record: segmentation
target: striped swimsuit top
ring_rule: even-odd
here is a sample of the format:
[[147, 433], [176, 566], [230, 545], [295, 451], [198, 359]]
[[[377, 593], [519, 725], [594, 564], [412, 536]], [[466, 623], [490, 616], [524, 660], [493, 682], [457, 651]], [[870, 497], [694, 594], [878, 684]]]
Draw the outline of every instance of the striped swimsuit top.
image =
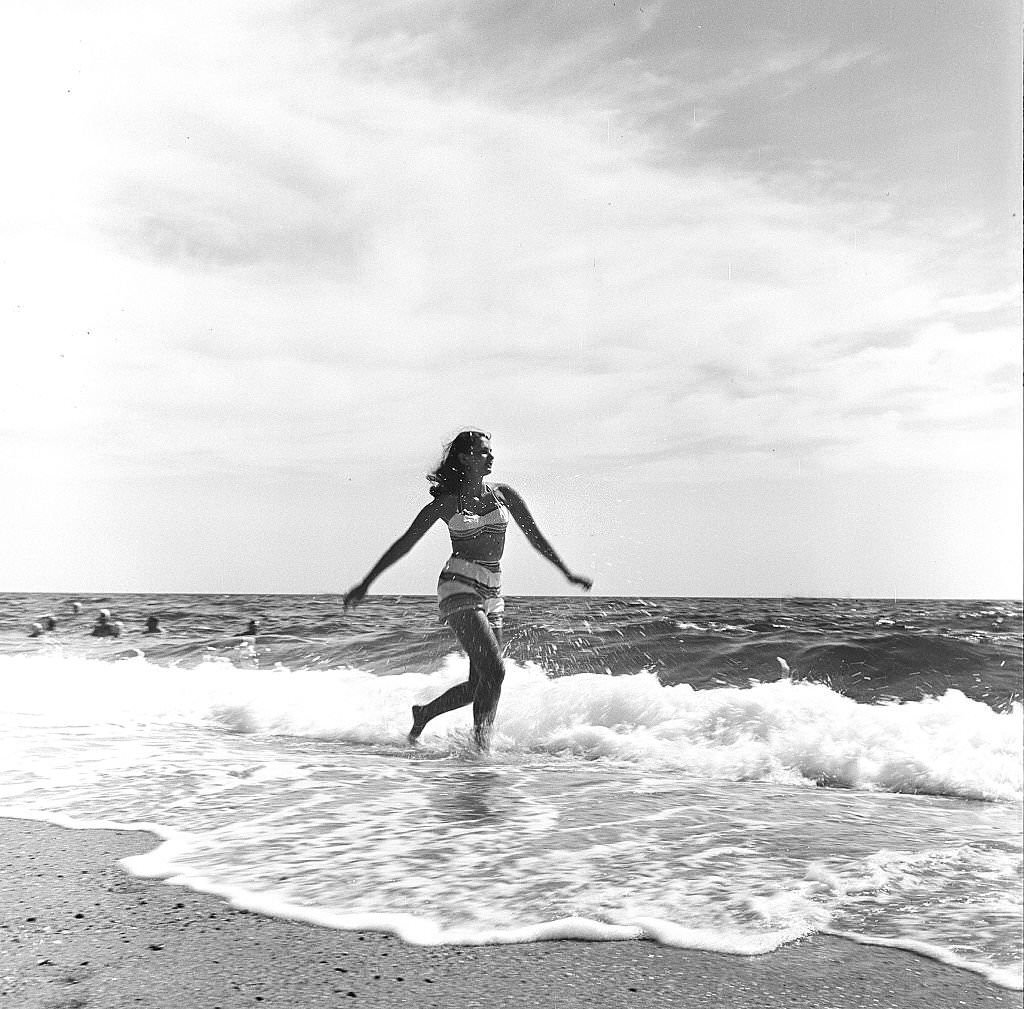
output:
[[465, 509], [457, 512], [447, 521], [454, 555], [480, 562], [497, 563], [503, 553], [506, 531], [509, 521], [509, 510], [495, 494], [491, 492], [495, 507], [483, 515], [478, 515]]

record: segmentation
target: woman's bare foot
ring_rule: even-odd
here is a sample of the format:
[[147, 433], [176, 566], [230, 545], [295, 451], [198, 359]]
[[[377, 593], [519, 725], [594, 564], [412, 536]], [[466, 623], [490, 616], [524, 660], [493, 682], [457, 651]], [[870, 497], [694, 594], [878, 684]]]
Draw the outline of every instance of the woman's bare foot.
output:
[[416, 743], [426, 724], [426, 720], [422, 717], [423, 707], [418, 705], [412, 705], [413, 725], [407, 736], [409, 742], [412, 744]]

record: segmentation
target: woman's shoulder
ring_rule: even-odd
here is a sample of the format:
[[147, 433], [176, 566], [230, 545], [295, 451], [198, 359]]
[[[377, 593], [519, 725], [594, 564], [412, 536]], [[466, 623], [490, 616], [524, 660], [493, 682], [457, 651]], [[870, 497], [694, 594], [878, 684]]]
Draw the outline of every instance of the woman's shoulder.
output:
[[493, 497], [500, 503], [507, 506], [512, 502], [517, 502], [521, 499], [519, 494], [508, 483], [495, 483], [487, 485]]
[[447, 521], [453, 514], [459, 510], [457, 494], [445, 492], [433, 497], [427, 507], [432, 509], [434, 513]]

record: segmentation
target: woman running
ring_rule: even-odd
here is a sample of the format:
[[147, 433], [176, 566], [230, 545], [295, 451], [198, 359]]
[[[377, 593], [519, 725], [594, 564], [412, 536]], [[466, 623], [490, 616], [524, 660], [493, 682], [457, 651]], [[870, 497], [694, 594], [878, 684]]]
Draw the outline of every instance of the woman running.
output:
[[483, 482], [494, 465], [489, 434], [471, 430], [460, 432], [447, 448], [440, 464], [428, 477], [432, 501], [421, 510], [404, 534], [388, 549], [363, 580], [344, 595], [345, 609], [362, 601], [374, 579], [405, 555], [439, 518], [448, 525], [453, 552], [440, 573], [437, 590], [440, 621], [452, 627], [470, 660], [469, 678], [427, 704], [412, 706], [413, 723], [408, 740], [416, 741], [429, 721], [442, 714], [473, 702], [474, 734], [478, 747], [487, 749], [504, 676], [500, 645], [504, 603], [501, 593], [501, 560], [510, 515], [536, 550], [557, 567], [571, 583], [590, 590], [592, 580], [570, 572], [540, 531], [521, 496], [506, 484]]

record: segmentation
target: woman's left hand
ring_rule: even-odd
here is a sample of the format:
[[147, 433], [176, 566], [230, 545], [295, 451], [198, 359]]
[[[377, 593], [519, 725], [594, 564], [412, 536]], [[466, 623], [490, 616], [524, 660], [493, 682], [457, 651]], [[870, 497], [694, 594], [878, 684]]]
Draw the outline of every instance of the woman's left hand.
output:
[[567, 575], [569, 582], [578, 586], [588, 591], [592, 588], [593, 580], [585, 576], [575, 574], [570, 572]]
[[361, 582], [346, 593], [343, 602], [343, 606], [346, 611], [361, 602], [366, 594], [368, 587], [365, 582]]

